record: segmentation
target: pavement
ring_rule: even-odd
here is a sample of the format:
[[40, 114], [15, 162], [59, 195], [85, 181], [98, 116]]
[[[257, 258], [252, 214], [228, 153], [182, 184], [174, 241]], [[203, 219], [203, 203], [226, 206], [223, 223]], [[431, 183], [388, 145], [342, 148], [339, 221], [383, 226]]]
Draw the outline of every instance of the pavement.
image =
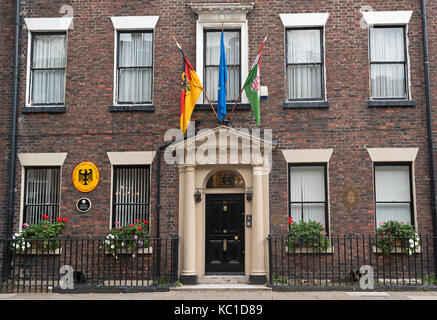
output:
[[216, 285], [202, 286], [198, 285], [196, 286], [185, 286], [173, 288], [168, 292], [147, 292], [125, 293], [22, 293], [0, 294], [0, 301], [23, 300], [131, 300], [192, 300], [196, 301], [207, 300], [238, 300], [242, 301], [257, 300], [275, 301], [286, 300], [397, 300], [408, 300], [412, 301], [423, 300], [437, 300], [437, 291], [356, 291], [352, 292], [348, 291], [302, 291], [284, 292], [274, 291], [264, 286], [252, 286], [249, 288], [243, 285]]

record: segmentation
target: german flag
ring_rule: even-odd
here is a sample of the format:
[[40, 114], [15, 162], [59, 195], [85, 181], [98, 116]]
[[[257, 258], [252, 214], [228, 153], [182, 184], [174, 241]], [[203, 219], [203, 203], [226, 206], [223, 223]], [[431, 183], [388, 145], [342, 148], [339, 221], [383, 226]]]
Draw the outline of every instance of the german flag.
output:
[[183, 57], [183, 70], [181, 80], [181, 90], [180, 113], [180, 129], [182, 133], [185, 133], [188, 127], [191, 117], [193, 111], [199, 97], [203, 90], [203, 87], [195, 71], [186, 57], [182, 49], [178, 43], [175, 39], [177, 45]]

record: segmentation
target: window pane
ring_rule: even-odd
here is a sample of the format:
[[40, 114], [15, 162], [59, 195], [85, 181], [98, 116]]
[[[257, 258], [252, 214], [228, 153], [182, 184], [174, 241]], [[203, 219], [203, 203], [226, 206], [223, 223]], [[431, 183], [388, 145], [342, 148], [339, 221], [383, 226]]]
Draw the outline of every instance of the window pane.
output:
[[118, 98], [119, 102], [152, 102], [152, 69], [148, 68], [149, 69], [121, 69], [119, 73], [119, 96]]
[[65, 91], [65, 70], [34, 70], [33, 74], [32, 85], [32, 103], [37, 104], [60, 104], [64, 103]]
[[377, 202], [382, 201], [396, 202], [407, 201], [411, 201], [410, 178], [410, 170], [409, 166], [375, 166], [375, 182], [376, 200]]
[[411, 223], [411, 208], [409, 203], [405, 204], [398, 204], [376, 203], [376, 221], [378, 228], [381, 222], [386, 222], [390, 220], [407, 223]]
[[153, 50], [152, 33], [120, 33], [119, 56], [119, 67], [152, 67], [152, 54]]
[[321, 47], [320, 30], [287, 30], [288, 40], [288, 46], [287, 63], [321, 63]]
[[322, 73], [322, 69], [320, 65], [312, 65], [306, 66], [296, 65], [292, 65], [287, 67], [288, 87], [289, 99], [295, 100], [298, 99], [322, 99], [322, 79], [321, 81]]
[[[224, 31], [224, 42], [226, 55], [226, 59], [227, 65], [240, 65], [240, 33], [236, 31]], [[206, 32], [206, 50], [205, 65], [220, 65], [220, 46], [221, 32]]]
[[148, 219], [149, 205], [149, 195], [150, 191], [149, 186], [149, 167], [133, 167], [131, 168], [115, 168], [114, 175], [115, 180], [113, 200], [114, 204], [113, 222], [120, 222], [121, 227], [130, 223], [134, 223], [135, 219], [142, 221]]
[[377, 98], [406, 97], [405, 86], [405, 68], [404, 64], [371, 64], [371, 75], [372, 93], [372, 97]]
[[[218, 92], [219, 69], [217, 67], [220, 63], [220, 45], [221, 31], [212, 31], [205, 34], [205, 79], [204, 87], [208, 96], [212, 102], [217, 102]], [[224, 31], [224, 38], [228, 76], [227, 89], [227, 101], [235, 101], [238, 97], [241, 85], [240, 58], [240, 33], [236, 31]]]
[[25, 210], [23, 220], [24, 223], [35, 224], [42, 220], [42, 214], [48, 215], [51, 221], [54, 221], [59, 215], [59, 204], [60, 182], [60, 168], [49, 168], [45, 169], [39, 168], [27, 168], [25, 178], [25, 197], [24, 202]]
[[404, 28], [370, 28], [370, 39], [371, 61], [374, 62], [405, 62], [404, 32]]
[[324, 202], [326, 198], [325, 195], [325, 188], [324, 167], [318, 166], [298, 167], [290, 167], [290, 196], [289, 198], [291, 202], [306, 202], [310, 201], [313, 202], [317, 201]]
[[33, 41], [34, 39], [33, 60], [33, 68], [65, 68], [66, 64], [66, 40], [65, 35], [35, 35]]
[[325, 204], [304, 204], [303, 207], [303, 216], [305, 221], [314, 221], [319, 222], [323, 225], [325, 225]]

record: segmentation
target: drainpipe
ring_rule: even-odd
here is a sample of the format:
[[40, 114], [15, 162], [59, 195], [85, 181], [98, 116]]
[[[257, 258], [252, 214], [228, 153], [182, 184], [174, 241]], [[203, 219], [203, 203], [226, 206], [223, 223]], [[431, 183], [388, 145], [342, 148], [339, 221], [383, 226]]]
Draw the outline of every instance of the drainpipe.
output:
[[[11, 131], [10, 136], [10, 149], [9, 172], [8, 205], [7, 210], [6, 229], [5, 231], [6, 239], [10, 239], [12, 236], [12, 223], [14, 212], [15, 183], [16, 155], [17, 118], [19, 82], [19, 44], [21, 24], [20, 9], [20, 0], [15, 0], [15, 27], [14, 50], [14, 61], [12, 103]], [[3, 278], [6, 279], [9, 277], [10, 271], [9, 254], [6, 246], [3, 251]]]
[[[429, 153], [429, 169], [431, 188], [431, 202], [432, 218], [433, 234], [434, 238], [433, 243], [434, 249], [437, 248], [437, 237], [436, 196], [436, 192], [434, 162], [433, 132], [432, 127], [431, 101], [430, 88], [429, 59], [428, 37], [427, 26], [427, 5], [426, 0], [422, 0], [422, 14], [423, 32], [424, 54], [425, 85], [426, 87], [426, 100], [427, 122], [428, 145]], [[433, 249], [434, 253], [434, 262], [436, 268], [437, 266], [437, 251]]]
[[168, 144], [160, 146], [157, 151], [157, 194], [156, 215], [157, 213], [156, 228], [157, 247], [156, 254], [156, 278], [159, 286], [161, 279], [160, 265], [161, 261], [161, 250], [160, 227], [160, 220], [161, 200], [160, 190], [161, 188], [161, 159], [162, 151], [173, 142], [168, 143]]

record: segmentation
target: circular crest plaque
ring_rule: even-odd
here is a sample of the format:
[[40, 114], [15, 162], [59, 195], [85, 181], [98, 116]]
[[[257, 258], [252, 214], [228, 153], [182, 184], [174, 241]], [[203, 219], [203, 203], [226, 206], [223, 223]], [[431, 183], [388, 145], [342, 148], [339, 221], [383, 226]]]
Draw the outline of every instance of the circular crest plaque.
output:
[[359, 193], [357, 189], [354, 185], [347, 185], [343, 193], [343, 200], [342, 198], [344, 205], [348, 208], [356, 208], [360, 202], [360, 198]]
[[75, 187], [78, 191], [86, 193], [86, 192], [90, 192], [96, 188], [98, 184], [99, 180], [99, 172], [97, 167], [93, 163], [89, 162], [83, 162], [78, 164], [74, 170], [72, 177], [73, 183]]
[[84, 213], [88, 212], [91, 208], [91, 203], [90, 199], [86, 198], [82, 198], [78, 200], [76, 206], [78, 211], [82, 213]]

